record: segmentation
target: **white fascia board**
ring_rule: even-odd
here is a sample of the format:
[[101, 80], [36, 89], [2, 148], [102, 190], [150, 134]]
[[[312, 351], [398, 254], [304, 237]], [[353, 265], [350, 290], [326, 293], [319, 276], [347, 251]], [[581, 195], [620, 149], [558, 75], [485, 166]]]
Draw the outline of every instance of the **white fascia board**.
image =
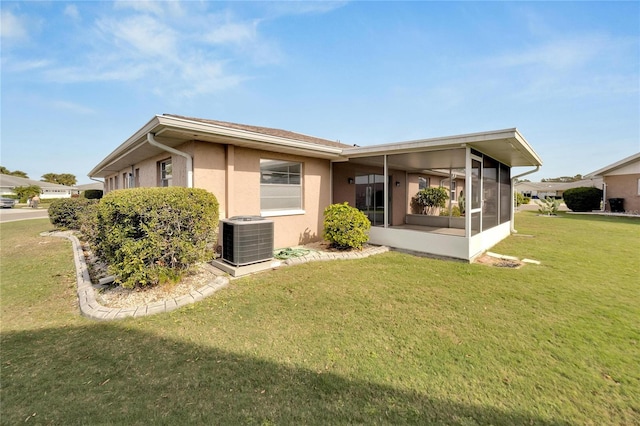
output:
[[[524, 151], [525, 155], [529, 156], [532, 161], [532, 166], [542, 166], [542, 160], [539, 156], [533, 149], [529, 143], [528, 143], [524, 137], [517, 129], [513, 129], [515, 133], [514, 138], [518, 141], [519, 145]], [[515, 146], [514, 149], [518, 149]]]
[[462, 146], [469, 143], [478, 142], [496, 139], [503, 139], [513, 137], [517, 130], [517, 128], [503, 130], [477, 133], [424, 139], [384, 144], [350, 148], [343, 150], [343, 155], [348, 156], [359, 156], [375, 154], [394, 153], [402, 153], [418, 151], [428, 148], [436, 149], [443, 148], [449, 148], [453, 146]]
[[542, 161], [540, 158], [516, 128], [468, 134], [409, 141], [378, 145], [350, 148], [343, 150], [343, 156], [353, 158], [389, 154], [399, 154], [432, 150], [439, 150], [457, 148], [468, 146], [474, 147], [477, 144], [497, 140], [508, 140], [512, 148], [526, 157], [530, 161], [532, 166], [542, 165]]
[[596, 171], [590, 173], [584, 176], [586, 178], [600, 177], [618, 168], [623, 167], [630, 163], [640, 160], [640, 152], [625, 158], [621, 160]]
[[[298, 149], [311, 152], [315, 152], [339, 156], [342, 152], [342, 148], [322, 145], [282, 137], [267, 135], [246, 130], [236, 129], [226, 127], [209, 123], [197, 122], [175, 117], [163, 116], [157, 116], [161, 125], [174, 128], [177, 130], [183, 130], [193, 131], [196, 135], [199, 133], [216, 136], [222, 136], [237, 139], [241, 139], [248, 142], [254, 141], [284, 147]], [[262, 145], [259, 149], [266, 149]]]

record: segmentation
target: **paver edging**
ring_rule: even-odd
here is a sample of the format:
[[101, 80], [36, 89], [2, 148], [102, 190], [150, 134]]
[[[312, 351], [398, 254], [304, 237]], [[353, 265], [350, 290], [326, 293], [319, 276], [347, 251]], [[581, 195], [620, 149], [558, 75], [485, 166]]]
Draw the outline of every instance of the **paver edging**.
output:
[[[79, 308], [82, 315], [91, 319], [105, 321], [123, 319], [129, 317], [141, 317], [171, 311], [188, 304], [193, 303], [215, 293], [229, 284], [229, 279], [220, 275], [209, 283], [196, 290], [197, 298], [190, 294], [174, 299], [164, 300], [133, 308], [113, 308], [102, 306], [96, 299], [94, 289], [80, 242], [72, 231], [41, 232], [40, 236], [47, 236], [65, 238], [71, 241], [73, 250], [76, 272], [77, 292]], [[182, 299], [179, 304], [178, 299]]]

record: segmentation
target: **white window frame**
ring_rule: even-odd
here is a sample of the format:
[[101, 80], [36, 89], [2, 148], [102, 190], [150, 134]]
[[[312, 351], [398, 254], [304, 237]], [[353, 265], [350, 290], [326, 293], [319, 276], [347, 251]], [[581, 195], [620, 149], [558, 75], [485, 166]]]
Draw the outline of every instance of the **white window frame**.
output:
[[[261, 216], [265, 217], [295, 215], [305, 214], [303, 206], [304, 197], [303, 176], [303, 162], [263, 158], [260, 161], [260, 204]], [[290, 200], [296, 198], [298, 199], [295, 207], [269, 208], [265, 208], [263, 200], [276, 200], [278, 196], [270, 196], [265, 193], [276, 191], [279, 186], [282, 190], [297, 188], [298, 192], [298, 196], [282, 195], [281, 198]], [[276, 174], [278, 175], [280, 181], [272, 184], [267, 182], [274, 173], [275, 166], [279, 169]], [[294, 171], [297, 167], [298, 172]], [[286, 166], [286, 170], [282, 169]], [[282, 182], [283, 178], [286, 182]]]
[[[172, 169], [172, 158], [168, 158], [158, 162], [159, 182], [159, 187], [171, 187], [173, 178]], [[169, 173], [167, 173], [167, 166], [168, 164], [171, 168]]]

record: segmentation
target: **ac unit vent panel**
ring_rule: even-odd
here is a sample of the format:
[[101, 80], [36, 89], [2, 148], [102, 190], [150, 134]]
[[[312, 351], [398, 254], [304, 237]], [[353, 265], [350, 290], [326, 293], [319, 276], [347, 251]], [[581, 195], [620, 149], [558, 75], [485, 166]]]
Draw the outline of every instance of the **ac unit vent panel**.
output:
[[223, 245], [223, 251], [222, 256], [224, 261], [236, 266], [240, 266], [269, 260], [273, 258], [274, 233], [274, 226], [273, 222], [258, 216], [242, 216], [240, 217], [234, 217], [222, 221]]

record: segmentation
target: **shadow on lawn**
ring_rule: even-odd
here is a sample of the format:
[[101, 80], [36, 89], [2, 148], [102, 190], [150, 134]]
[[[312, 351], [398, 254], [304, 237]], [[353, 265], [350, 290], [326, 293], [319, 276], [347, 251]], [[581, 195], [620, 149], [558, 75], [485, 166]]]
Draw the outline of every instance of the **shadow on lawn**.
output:
[[2, 424], [16, 424], [32, 418], [31, 423], [80, 424], [379, 424], [565, 424], [513, 412], [506, 412], [495, 408], [469, 405], [432, 398], [426, 393], [416, 393], [342, 377], [334, 374], [316, 372], [174, 340], [162, 339], [151, 334], [129, 329], [125, 322], [118, 325], [101, 323], [78, 327], [7, 333], [2, 336]]

